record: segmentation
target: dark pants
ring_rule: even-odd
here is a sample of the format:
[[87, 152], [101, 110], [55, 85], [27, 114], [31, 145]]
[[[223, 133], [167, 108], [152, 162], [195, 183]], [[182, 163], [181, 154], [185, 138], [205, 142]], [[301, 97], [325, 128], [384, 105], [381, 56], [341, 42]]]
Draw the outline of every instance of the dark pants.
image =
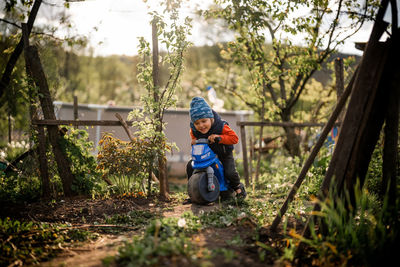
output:
[[[233, 153], [228, 155], [222, 158], [220, 158], [220, 160], [224, 168], [224, 174], [225, 178], [229, 181], [230, 186], [234, 189], [236, 189], [240, 182], [240, 178], [238, 173], [236, 169], [235, 162], [233, 157]], [[186, 167], [186, 171], [188, 179], [192, 176], [193, 171], [192, 164], [192, 160], [191, 160], [187, 163]]]

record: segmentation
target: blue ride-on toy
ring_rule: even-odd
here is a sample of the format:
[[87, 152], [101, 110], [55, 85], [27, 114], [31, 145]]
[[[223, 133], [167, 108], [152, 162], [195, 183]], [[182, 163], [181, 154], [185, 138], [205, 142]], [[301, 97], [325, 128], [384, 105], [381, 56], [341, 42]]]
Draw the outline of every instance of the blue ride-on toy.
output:
[[[192, 161], [193, 173], [188, 181], [188, 194], [192, 202], [192, 203], [203, 204], [207, 204], [216, 201], [220, 195], [226, 198], [230, 196], [233, 192], [224, 176], [224, 169], [222, 164], [215, 153], [210, 149], [208, 139], [198, 139], [192, 147]], [[220, 138], [215, 138], [217, 143], [220, 141]]]

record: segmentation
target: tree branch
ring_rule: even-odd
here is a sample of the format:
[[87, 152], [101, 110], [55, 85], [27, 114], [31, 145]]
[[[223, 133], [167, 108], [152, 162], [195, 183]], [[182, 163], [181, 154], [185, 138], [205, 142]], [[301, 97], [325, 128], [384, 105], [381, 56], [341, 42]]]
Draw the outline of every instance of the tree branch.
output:
[[[42, 35], [47, 36], [53, 39], [60, 41], [65, 41], [65, 39], [62, 39], [53, 35], [53, 34], [42, 32], [35, 31], [31, 31], [31, 34], [38, 35]], [[0, 18], [0, 22], [1, 21], [5, 23], [9, 24], [17, 28], [22, 29], [22, 27], [15, 23], [2, 18]]]
[[[0, 81], [0, 99], [4, 93], [9, 85], [11, 79], [11, 75], [14, 68], [21, 53], [22, 53], [24, 45], [23, 42], [23, 38], [21, 35], [21, 38], [19, 42], [10, 57], [8, 61], [5, 69], [3, 73], [2, 77]], [[29, 16], [27, 24], [28, 32], [28, 37], [30, 33], [31, 33], [34, 22], [40, 6], [42, 2], [42, 0], [35, 0]]]

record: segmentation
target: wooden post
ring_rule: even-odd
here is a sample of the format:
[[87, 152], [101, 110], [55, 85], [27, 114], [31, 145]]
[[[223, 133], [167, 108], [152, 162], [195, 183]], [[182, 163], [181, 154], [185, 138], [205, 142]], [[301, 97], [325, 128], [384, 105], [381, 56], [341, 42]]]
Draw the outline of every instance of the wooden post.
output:
[[242, 146], [242, 150], [243, 156], [242, 154], [243, 160], [243, 164], [245, 179], [245, 184], [247, 188], [250, 185], [249, 178], [248, 162], [247, 153], [246, 134], [244, 125], [240, 125], [241, 142]]
[[12, 114], [8, 113], [8, 142], [11, 143], [12, 139], [12, 120], [11, 115]]
[[[257, 160], [255, 174], [255, 180], [253, 184], [253, 190], [255, 186], [255, 184], [258, 184], [259, 180], [260, 167], [261, 161], [262, 150], [263, 138], [262, 139], [263, 135], [264, 127], [265, 126], [261, 125], [260, 130], [258, 144], [259, 142], [259, 148], [257, 156]], [[262, 119], [262, 123], [264, 120], [265, 119]]]
[[148, 189], [147, 196], [150, 197], [151, 195], [152, 190], [151, 189], [151, 184], [152, 176], [154, 175], [152, 169], [152, 163], [151, 165], [152, 159], [149, 163], [149, 166], [147, 172], [148, 170], [148, 186], [147, 184]]
[[50, 188], [50, 182], [49, 177], [47, 160], [46, 153], [46, 139], [45, 135], [44, 126], [39, 126], [37, 127], [38, 133], [38, 143], [37, 152], [39, 156], [39, 167], [41, 175], [42, 185], [42, 197], [45, 198], [49, 198], [51, 193]]
[[[34, 99], [36, 94], [33, 93], [34, 82], [33, 82], [31, 74], [30, 70], [28, 68], [28, 64], [26, 61], [26, 66], [27, 70], [26, 71], [29, 78], [31, 78], [28, 82], [29, 84], [29, 110], [32, 130], [36, 130], [38, 134], [38, 145], [36, 150], [37, 156], [38, 154], [39, 167], [42, 185], [42, 198], [49, 198], [51, 193], [50, 188], [50, 184], [48, 168], [46, 153], [46, 138], [44, 128], [44, 126], [33, 126], [32, 120], [37, 117], [36, 114], [37, 114], [36, 109], [34, 105], [35, 100]], [[29, 34], [28, 25], [23, 22], [21, 26], [23, 34], [22, 38], [24, 45], [25, 52], [29, 46]]]
[[398, 94], [399, 88], [392, 88], [392, 93], [389, 99], [389, 104], [384, 131], [385, 134], [383, 155], [382, 180], [382, 192], [388, 195], [388, 203], [391, 207], [395, 207], [396, 197], [396, 188], [397, 166], [398, 140], [399, 118], [399, 98]]
[[[342, 58], [338, 58], [334, 61], [335, 67], [336, 86], [337, 98], [338, 103], [344, 90], [344, 73], [343, 60]], [[344, 112], [341, 112], [338, 117], [338, 121], [342, 122], [344, 117]]]
[[[34, 106], [35, 102], [35, 96], [38, 94], [34, 94], [33, 86], [34, 87], [35, 86], [33, 81], [32, 80], [28, 80], [28, 91], [29, 111], [29, 118], [31, 122], [30, 127], [30, 137], [32, 141], [33, 139], [34, 132], [35, 128], [32, 124], [32, 120], [37, 117], [36, 107]], [[23, 41], [24, 49], [26, 49], [29, 45], [29, 31], [28, 26], [26, 23], [22, 23], [21, 26], [22, 31], [22, 35], [21, 40]], [[27, 76], [30, 77], [27, 69]], [[32, 148], [31, 145], [30, 143], [30, 148]]]
[[339, 192], [342, 187], [346, 176], [353, 176], [355, 169], [350, 166], [356, 162], [350, 163], [352, 153], [359, 150], [355, 147], [359, 144], [357, 141], [364, 129], [371, 111], [371, 108], [383, 70], [387, 53], [387, 47], [382, 47], [379, 43], [380, 37], [387, 27], [387, 23], [380, 23], [376, 22], [361, 63], [357, 73], [353, 91], [349, 104], [349, 108], [344, 119], [337, 144], [323, 182], [322, 189], [326, 194], [331, 183], [332, 177], [335, 177]]
[[127, 124], [120, 114], [118, 113], [115, 114], [115, 115], [120, 122], [128, 136], [130, 140], [131, 141], [133, 142], [134, 141], [134, 137], [132, 135], [132, 133], [131, 133]]
[[[400, 65], [399, 67], [400, 52], [398, 48], [400, 43], [400, 29], [396, 29], [392, 35], [392, 51], [390, 54], [390, 63], [387, 68], [387, 73], [390, 78], [386, 79], [387, 83], [381, 87], [388, 87], [389, 89], [386, 114], [385, 115], [385, 125], [384, 132], [385, 136], [383, 154], [382, 177], [382, 192], [388, 195], [389, 212], [394, 213], [395, 217], [396, 209], [397, 188], [398, 162], [398, 139], [400, 99]], [[397, 19], [397, 14], [392, 14], [392, 20]], [[393, 24], [397, 24], [397, 20], [396, 23], [394, 21]]]
[[[78, 100], [76, 95], [74, 95], [73, 100], [74, 100], [73, 105], [73, 109], [74, 119], [75, 121], [78, 120], [79, 116], [78, 118]], [[73, 127], [76, 129], [78, 129], [78, 126], [76, 125]]]
[[[376, 129], [367, 129], [367, 126], [372, 126], [368, 122], [368, 117], [372, 114], [371, 109], [376, 101], [374, 101], [378, 86], [381, 81], [381, 76], [383, 72], [388, 52], [388, 47], [382, 46], [379, 42], [379, 40], [389, 24], [383, 21], [383, 17], [389, 1], [384, 0], [378, 11], [374, 25], [360, 65], [355, 78], [354, 84], [348, 110], [344, 119], [340, 135], [327, 171], [324, 178], [321, 188], [323, 195], [322, 197], [326, 197], [332, 181], [334, 181], [339, 195], [343, 190], [343, 184], [345, 180], [361, 178], [359, 174], [361, 168], [369, 167], [364, 160], [371, 155], [364, 155], [370, 152], [359, 149], [366, 144], [365, 140], [371, 139], [371, 133], [367, 138], [364, 134], [371, 130], [376, 131]], [[308, 237], [310, 233], [309, 227], [311, 222], [315, 220], [312, 214], [304, 227], [302, 237]], [[304, 243], [300, 243], [295, 255], [299, 255], [304, 250]], [[314, 207], [314, 211], [320, 210], [320, 205], [316, 204]], [[375, 124], [380, 123], [375, 120]]]
[[249, 149], [249, 156], [247, 161], [248, 167], [249, 178], [249, 182], [252, 183], [253, 172], [252, 161], [254, 157], [254, 151], [253, 138], [252, 134], [250, 134], [249, 139], [249, 144], [250, 142]]
[[[47, 82], [47, 80], [44, 72], [42, 66], [36, 46], [28, 46], [25, 50], [25, 58], [27, 71], [29, 76], [35, 83], [39, 91], [39, 98], [43, 113], [45, 119], [55, 120], [54, 108]], [[65, 196], [72, 196], [74, 193], [71, 188], [74, 178], [70, 168], [70, 164], [60, 145], [59, 141], [61, 137], [59, 131], [59, 126], [48, 125], [48, 131], [49, 139], [51, 143], [59, 174], [61, 179]]]
[[327, 136], [334, 125], [337, 118], [341, 112], [346, 103], [347, 99], [351, 92], [354, 81], [354, 75], [341, 98], [324, 128], [318, 140], [309, 156], [304, 165], [296, 181], [292, 187], [285, 201], [280, 210], [277, 214], [271, 226], [271, 231], [276, 231], [277, 227], [281, 221], [282, 216], [284, 215], [287, 210], [288, 204], [293, 200], [305, 177], [314, 160], [325, 141]]
[[342, 58], [338, 58], [334, 60], [335, 72], [336, 82], [337, 100], [339, 101], [344, 89], [344, 73], [343, 64], [343, 60]]

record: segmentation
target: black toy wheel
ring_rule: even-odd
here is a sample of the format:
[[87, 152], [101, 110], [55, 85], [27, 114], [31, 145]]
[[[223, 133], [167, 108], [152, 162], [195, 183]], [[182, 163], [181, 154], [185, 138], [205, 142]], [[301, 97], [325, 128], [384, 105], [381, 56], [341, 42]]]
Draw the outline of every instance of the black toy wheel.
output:
[[215, 187], [215, 191], [208, 191], [208, 183], [207, 174], [204, 172], [200, 172], [198, 173], [194, 173], [190, 178], [188, 182], [188, 193], [190, 198], [193, 203], [201, 204], [205, 204], [213, 202], [217, 200], [219, 196], [219, 192], [220, 188], [218, 180], [214, 174], [213, 180]]

